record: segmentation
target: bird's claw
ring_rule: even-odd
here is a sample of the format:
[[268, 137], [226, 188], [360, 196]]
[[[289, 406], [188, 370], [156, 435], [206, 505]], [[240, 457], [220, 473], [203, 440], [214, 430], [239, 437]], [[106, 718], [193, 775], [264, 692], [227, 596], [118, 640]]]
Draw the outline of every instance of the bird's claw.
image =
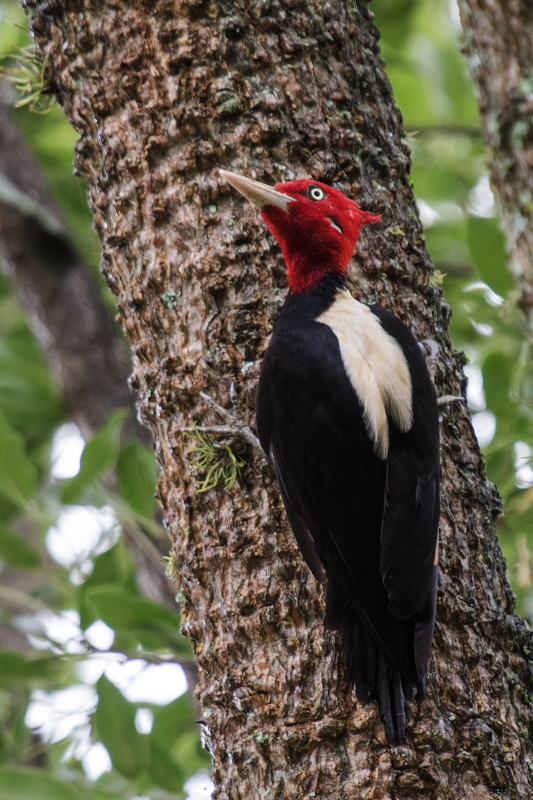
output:
[[[241, 420], [236, 418], [233, 414], [219, 404], [205, 392], [201, 391], [200, 394], [201, 399], [215, 411], [224, 421], [226, 425], [196, 426], [196, 430], [207, 433], [212, 433], [218, 435], [232, 435], [240, 439], [245, 441], [253, 447], [257, 449], [263, 454], [263, 450], [258, 438], [253, 432], [250, 427], [244, 424]], [[182, 430], [186, 432], [193, 430], [192, 428], [183, 428]], [[234, 396], [236, 396], [235, 388], [232, 383]]]

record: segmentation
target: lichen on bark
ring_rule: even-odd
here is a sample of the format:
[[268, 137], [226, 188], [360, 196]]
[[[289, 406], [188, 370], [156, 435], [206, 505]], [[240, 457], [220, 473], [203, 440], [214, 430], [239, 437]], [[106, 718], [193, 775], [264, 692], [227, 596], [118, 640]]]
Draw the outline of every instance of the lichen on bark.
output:
[[75, 167], [88, 180], [90, 199], [103, 247], [102, 269], [117, 300], [124, 328], [132, 345], [142, 413], [153, 432], [161, 470], [159, 493], [174, 544], [184, 602], [184, 629], [193, 641], [200, 670], [198, 697], [205, 711], [206, 741], [214, 757], [215, 798], [415, 798], [514, 798], [531, 794], [531, 636], [524, 623], [512, 615], [514, 602], [493, 527], [500, 508], [497, 491], [488, 483], [464, 402], [442, 405], [442, 471], [441, 574], [438, 619], [426, 701], [411, 704], [407, 746], [391, 749], [386, 743], [376, 707], [359, 705], [347, 685], [334, 636], [323, 631], [323, 595], [297, 551], [267, 459], [249, 446], [243, 477], [245, 487], [199, 493], [182, 428], [193, 424], [216, 425], [222, 422], [203, 391], [239, 422], [253, 428], [255, 389], [262, 356], [287, 287], [278, 249], [253, 209], [216, 178], [219, 166], [269, 182], [308, 176], [335, 184], [369, 210], [384, 214], [382, 224], [365, 230], [350, 269], [351, 287], [358, 298], [391, 308], [412, 327], [417, 337], [439, 343], [435, 380], [439, 395], [464, 395], [463, 357], [451, 350], [447, 329], [450, 311], [432, 274], [411, 186], [409, 150], [380, 55], [371, 13], [364, 2], [164, 0], [147, 3], [28, 0], [34, 34], [48, 56], [53, 84], [67, 115], [79, 133]]

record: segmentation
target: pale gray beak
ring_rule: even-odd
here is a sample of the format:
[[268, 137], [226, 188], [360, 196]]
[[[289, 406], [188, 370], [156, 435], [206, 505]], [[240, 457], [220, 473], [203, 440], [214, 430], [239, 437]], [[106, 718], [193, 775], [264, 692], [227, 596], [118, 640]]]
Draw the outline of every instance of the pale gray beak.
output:
[[290, 203], [295, 201], [295, 198], [280, 192], [268, 185], [222, 169], [219, 169], [220, 175], [256, 206], [259, 208], [269, 205], [280, 207], [286, 212]]

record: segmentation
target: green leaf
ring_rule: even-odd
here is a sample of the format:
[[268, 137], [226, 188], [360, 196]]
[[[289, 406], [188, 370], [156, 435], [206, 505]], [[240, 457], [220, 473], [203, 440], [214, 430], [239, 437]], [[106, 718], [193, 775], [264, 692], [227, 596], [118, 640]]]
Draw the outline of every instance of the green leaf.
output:
[[27, 683], [42, 683], [52, 680], [57, 680], [69, 667], [67, 663], [58, 657], [29, 658], [11, 650], [0, 650], [0, 686], [4, 687], [21, 685]]
[[132, 632], [120, 629], [120, 630], [115, 631], [114, 648], [117, 652], [130, 653], [135, 653], [139, 648], [139, 637]]
[[155, 711], [153, 728], [149, 738], [152, 755], [149, 771], [150, 776], [161, 786], [175, 792], [188, 776], [202, 768], [208, 768], [210, 761], [208, 754], [202, 749], [198, 733], [198, 723], [194, 721], [190, 697], [187, 693], [165, 707]]
[[128, 628], [140, 624], [158, 622], [173, 626], [178, 626], [180, 622], [180, 615], [151, 600], [144, 598], [117, 587], [97, 586], [88, 593], [88, 598], [97, 608], [102, 619], [113, 628], [122, 627]]
[[124, 584], [131, 578], [134, 573], [134, 565], [129, 551], [125, 546], [123, 541], [119, 541], [118, 543], [108, 550], [95, 558], [93, 564], [93, 570], [83, 584], [83, 590], [86, 591], [94, 587], [102, 585], [114, 584], [120, 586]]
[[194, 722], [193, 717], [190, 696], [186, 693], [162, 708], [155, 711], [153, 726], [150, 736], [163, 745], [175, 740], [179, 736], [183, 733], [198, 730], [198, 725]]
[[[193, 716], [190, 696], [186, 693], [168, 705], [155, 711], [153, 727], [150, 736], [151, 742], [156, 743], [159, 748], [165, 748], [170, 758], [180, 772], [186, 775], [193, 773], [202, 768], [208, 768], [210, 761], [209, 756], [201, 746], [199, 735], [199, 726]], [[157, 748], [151, 744], [154, 761], [156, 764]], [[149, 772], [152, 774], [152, 763]], [[166, 787], [165, 782], [159, 784]]]
[[467, 231], [467, 240], [472, 258], [482, 280], [486, 283], [497, 293], [503, 296], [513, 287], [513, 279], [506, 267], [505, 240], [497, 219], [491, 218], [469, 217]]
[[183, 770], [188, 770], [193, 773], [203, 768], [209, 767], [210, 760], [206, 751], [202, 748], [200, 739], [197, 730], [187, 732], [179, 736], [174, 743], [171, 749], [171, 754]]
[[116, 792], [111, 793], [95, 787], [84, 787], [77, 787], [80, 800], [124, 800], [124, 796], [123, 792], [119, 790]]
[[121, 791], [111, 793], [95, 787], [84, 787], [77, 787], [79, 798], [79, 800], [124, 800], [124, 793]]
[[25, 437], [29, 449], [44, 443], [48, 444], [51, 435], [63, 418], [64, 412], [58, 393], [52, 382], [46, 362], [31, 332], [26, 325], [14, 329], [0, 339], [0, 409], [4, 412], [9, 423]]
[[108, 586], [97, 586], [86, 593], [86, 601], [95, 608], [97, 616], [117, 632], [124, 631], [127, 635], [135, 635], [144, 648], [152, 650], [170, 648], [176, 653], [188, 657], [192, 654], [190, 642], [179, 633], [180, 616], [159, 604], [120, 588]]
[[11, 427], [2, 411], [0, 411], [0, 494], [10, 501], [23, 508], [35, 489], [37, 477], [37, 470], [26, 454], [26, 448], [24, 439], [20, 433]]
[[489, 479], [501, 488], [508, 482], [514, 480], [514, 455], [512, 447], [504, 447], [486, 455], [487, 472]]
[[41, 559], [37, 551], [33, 548], [15, 531], [0, 523], [0, 558], [11, 566], [15, 567], [32, 568], [38, 568], [41, 564]]
[[502, 352], [494, 352], [489, 355], [485, 359], [482, 365], [483, 381], [483, 388], [488, 408], [496, 414], [502, 414], [506, 416], [509, 407], [510, 399], [510, 389], [513, 370], [515, 366], [510, 358]]
[[183, 770], [180, 767], [170, 756], [168, 750], [169, 741], [162, 744], [150, 737], [149, 741], [151, 757], [148, 770], [150, 778], [158, 786], [162, 787], [171, 792], [179, 792], [182, 790], [184, 781], [188, 778], [190, 773]]
[[115, 465], [119, 452], [119, 436], [122, 423], [127, 413], [125, 409], [119, 409], [113, 413], [106, 424], [86, 445], [83, 452], [80, 471], [77, 476], [66, 484], [62, 493], [62, 499], [65, 504], [73, 503], [79, 500], [87, 488], [96, 482], [101, 476]]
[[0, 767], [0, 797], [4, 800], [79, 800], [79, 795], [75, 788], [54, 777], [49, 773], [42, 769]]
[[125, 699], [121, 692], [103, 675], [97, 683], [99, 701], [95, 715], [95, 721], [98, 734], [102, 742], [108, 751], [115, 769], [128, 778], [135, 778], [143, 774], [147, 769], [150, 757], [148, 743], [146, 737], [138, 733], [135, 727], [135, 707]]
[[137, 514], [149, 518], [153, 517], [155, 502], [154, 494], [157, 474], [156, 470], [155, 455], [152, 449], [144, 446], [139, 442], [133, 441], [122, 447], [117, 464], [117, 472], [119, 489], [124, 499]]
[[98, 617], [98, 612], [96, 608], [87, 598], [87, 594], [95, 587], [104, 585], [107, 590], [112, 584], [117, 588], [126, 588], [135, 593], [135, 566], [131, 554], [121, 539], [114, 547], [94, 559], [93, 571], [80, 587], [79, 592], [79, 608], [81, 619], [81, 627], [86, 630]]

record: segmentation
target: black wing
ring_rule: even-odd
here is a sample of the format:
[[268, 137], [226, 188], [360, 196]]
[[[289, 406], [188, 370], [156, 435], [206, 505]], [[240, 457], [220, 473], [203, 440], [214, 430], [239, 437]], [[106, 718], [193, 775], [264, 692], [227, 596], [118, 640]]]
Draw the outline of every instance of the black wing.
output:
[[[389, 609], [395, 616], [403, 619], [422, 612], [427, 616], [426, 602], [429, 594], [434, 595], [433, 587], [436, 577], [436, 554], [439, 514], [439, 433], [437, 399], [426, 365], [423, 351], [410, 332], [397, 317], [383, 309], [373, 306], [372, 311], [378, 316], [383, 328], [398, 341], [403, 350], [410, 368], [413, 393], [413, 425], [409, 433], [402, 433], [390, 424], [390, 445], [387, 466], [387, 493], [381, 540], [381, 575], [389, 597]], [[431, 624], [432, 637], [435, 606], [434, 602]]]
[[270, 457], [276, 471], [279, 486], [288, 518], [302, 554], [315, 578], [320, 582], [324, 581], [326, 577], [324, 566], [317, 551], [314, 540], [304, 519], [300, 514], [298, 510], [291, 500], [291, 495], [286, 489], [283, 476], [283, 471], [278, 468], [275, 452], [272, 448], [270, 451]]

